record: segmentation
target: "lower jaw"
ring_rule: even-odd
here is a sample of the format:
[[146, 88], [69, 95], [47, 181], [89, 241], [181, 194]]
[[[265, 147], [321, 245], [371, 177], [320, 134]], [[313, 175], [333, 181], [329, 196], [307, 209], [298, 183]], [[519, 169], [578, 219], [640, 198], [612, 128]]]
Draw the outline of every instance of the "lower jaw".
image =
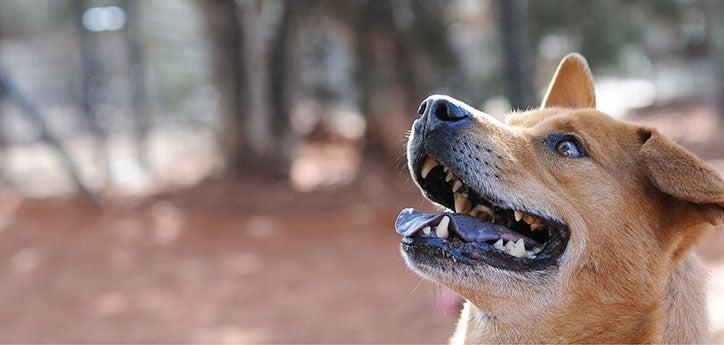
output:
[[499, 269], [516, 272], [538, 271], [548, 269], [555, 266], [554, 261], [547, 253], [541, 253], [540, 259], [531, 259], [514, 257], [496, 250], [487, 244], [471, 243], [454, 244], [447, 240], [439, 238], [412, 238], [406, 237], [401, 244], [401, 248], [413, 262], [428, 265], [434, 265], [441, 269], [446, 266], [463, 264], [467, 266], [489, 266]]

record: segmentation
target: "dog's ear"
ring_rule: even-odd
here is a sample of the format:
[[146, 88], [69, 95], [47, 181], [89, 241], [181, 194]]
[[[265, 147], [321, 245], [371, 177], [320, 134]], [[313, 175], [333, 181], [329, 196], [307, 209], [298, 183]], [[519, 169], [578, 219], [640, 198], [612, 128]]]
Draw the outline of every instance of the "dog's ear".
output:
[[717, 172], [685, 149], [669, 140], [653, 129], [642, 128], [637, 131], [642, 142], [641, 151], [644, 172], [653, 185], [660, 191], [677, 199], [703, 207], [706, 212], [708, 221], [714, 225], [724, 224], [724, 182]]
[[550, 108], [554, 107], [569, 108], [595, 108], [595, 92], [592, 74], [585, 58], [579, 54], [575, 53], [571, 53], [563, 58], [559, 64], [553, 78], [548, 87], [546, 94], [540, 108]]

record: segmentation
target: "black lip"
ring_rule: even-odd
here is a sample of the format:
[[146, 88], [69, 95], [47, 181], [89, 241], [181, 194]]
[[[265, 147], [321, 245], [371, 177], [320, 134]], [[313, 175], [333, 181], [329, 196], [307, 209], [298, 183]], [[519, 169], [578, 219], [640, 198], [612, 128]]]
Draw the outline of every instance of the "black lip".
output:
[[[466, 242], [459, 238], [444, 239], [437, 237], [403, 237], [401, 241], [401, 248], [416, 261], [429, 261], [435, 257], [447, 259], [472, 266], [480, 265], [482, 263], [505, 270], [522, 272], [543, 270], [557, 265], [558, 260], [565, 250], [568, 238], [559, 236], [566, 233], [565, 231], [552, 231], [549, 240], [542, 251], [533, 258], [520, 258], [509, 255], [498, 250], [486, 242]], [[563, 227], [561, 224], [554, 227]]]
[[[468, 242], [455, 238], [450, 240], [433, 237], [403, 237], [401, 245], [402, 249], [416, 261], [430, 261], [434, 258], [458, 262], [473, 266], [483, 264], [506, 270], [523, 272], [544, 270], [558, 264], [558, 260], [564, 253], [570, 237], [569, 227], [560, 220], [542, 216], [533, 210], [525, 210], [517, 209], [545, 220], [548, 225], [548, 233], [549, 239], [546, 243], [544, 249], [533, 258], [520, 258], [509, 255], [498, 250], [486, 242]], [[449, 208], [453, 205], [452, 194], [448, 193], [446, 185], [441, 183], [435, 184], [430, 183], [431, 179], [423, 179], [420, 173], [423, 164], [428, 155], [432, 156], [444, 165], [450, 168], [457, 175], [454, 162], [447, 162], [444, 155], [429, 154], [417, 144], [410, 143], [411, 147], [410, 168], [413, 178], [425, 197], [434, 202]], [[512, 209], [513, 207], [502, 200], [484, 191], [474, 191], [488, 203], [502, 209]]]

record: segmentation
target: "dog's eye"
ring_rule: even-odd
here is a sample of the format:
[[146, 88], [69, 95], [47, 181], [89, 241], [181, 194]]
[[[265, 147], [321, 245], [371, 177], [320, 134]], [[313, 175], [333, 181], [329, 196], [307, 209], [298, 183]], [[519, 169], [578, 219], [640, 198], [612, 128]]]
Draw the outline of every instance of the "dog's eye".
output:
[[567, 140], [559, 142], [556, 146], [556, 150], [558, 154], [564, 157], [569, 158], [575, 158], [581, 155], [580, 151], [574, 142], [573, 142]]
[[553, 133], [546, 138], [545, 142], [549, 149], [555, 152], [562, 157], [573, 159], [589, 156], [578, 138], [571, 134], [557, 133]]

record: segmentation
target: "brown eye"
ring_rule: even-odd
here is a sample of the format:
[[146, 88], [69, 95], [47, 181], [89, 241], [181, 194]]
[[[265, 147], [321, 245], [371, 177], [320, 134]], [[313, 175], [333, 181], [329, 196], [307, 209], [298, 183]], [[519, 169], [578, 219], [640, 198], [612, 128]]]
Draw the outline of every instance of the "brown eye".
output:
[[564, 157], [569, 158], [576, 158], [582, 155], [580, 151], [574, 142], [566, 140], [556, 143], [556, 150], [558, 154]]
[[544, 145], [552, 152], [554, 152], [563, 158], [574, 159], [585, 157], [589, 157], [584, 145], [582, 143], [575, 135], [564, 133], [551, 133], [544, 141]]

